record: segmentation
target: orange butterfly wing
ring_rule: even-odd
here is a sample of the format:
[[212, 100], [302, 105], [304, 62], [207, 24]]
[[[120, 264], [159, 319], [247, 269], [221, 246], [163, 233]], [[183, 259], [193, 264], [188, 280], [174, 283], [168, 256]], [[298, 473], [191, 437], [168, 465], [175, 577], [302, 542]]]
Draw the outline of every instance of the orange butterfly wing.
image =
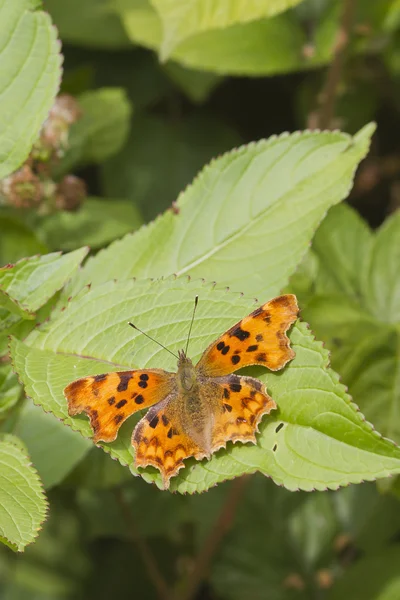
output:
[[242, 367], [259, 364], [275, 371], [280, 369], [296, 355], [290, 347], [290, 341], [286, 333], [291, 324], [297, 319], [298, 311], [296, 296], [288, 294], [274, 298], [258, 308], [231, 328], [206, 349], [196, 367], [203, 375], [210, 377], [217, 377], [231, 373]]
[[110, 442], [115, 440], [119, 429], [125, 420], [134, 413], [150, 406], [162, 400], [176, 388], [176, 375], [160, 369], [146, 369], [115, 372], [81, 378], [69, 384], [64, 390], [64, 394], [68, 402], [68, 412], [70, 416], [83, 412], [89, 416], [91, 425], [94, 433], [93, 438], [94, 442], [101, 441]]
[[201, 459], [209, 454], [200, 448], [192, 438], [183, 429], [177, 410], [177, 394], [173, 393], [161, 403], [152, 407], [138, 423], [133, 433], [132, 440], [136, 455], [135, 462], [136, 467], [145, 467], [150, 465], [156, 467], [161, 473], [163, 481], [164, 489], [168, 489], [170, 478], [176, 475], [179, 470], [184, 467], [184, 459], [193, 456], [197, 459]]
[[228, 441], [256, 443], [255, 434], [258, 430], [258, 425], [264, 415], [269, 413], [276, 408], [276, 404], [268, 394], [264, 385], [258, 379], [233, 374], [226, 377], [215, 379], [221, 387], [221, 394], [222, 400], [218, 406], [212, 437], [212, 444], [211, 453], [222, 447], [225, 448]]

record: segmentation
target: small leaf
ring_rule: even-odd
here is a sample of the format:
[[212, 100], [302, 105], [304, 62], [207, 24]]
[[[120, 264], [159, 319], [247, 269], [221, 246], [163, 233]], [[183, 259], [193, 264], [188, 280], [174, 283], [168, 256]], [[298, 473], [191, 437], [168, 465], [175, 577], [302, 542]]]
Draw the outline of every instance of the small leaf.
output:
[[126, 139], [129, 131], [132, 108], [125, 92], [122, 88], [103, 88], [93, 91], [89, 91], [79, 96], [78, 100], [83, 116], [72, 125], [69, 137], [68, 150], [56, 171], [65, 173], [71, 170], [74, 166], [95, 163], [100, 163], [120, 150]]
[[[174, 359], [145, 336], [132, 334], [126, 322], [133, 319], [144, 330], [174, 351], [182, 347], [187, 334], [195, 295], [199, 294], [200, 300], [191, 338], [191, 354], [195, 362], [211, 341], [254, 308], [254, 302], [195, 282], [190, 283], [182, 279], [161, 281], [113, 281], [83, 292], [69, 302], [66, 310], [55, 310], [49, 322], [32, 332], [24, 343], [13, 340], [11, 350], [14, 367], [25, 386], [27, 394], [38, 404], [86, 436], [91, 436], [91, 429], [86, 416], [69, 417], [63, 391], [67, 384], [78, 377], [135, 367], [156, 367], [174, 370]], [[316, 342], [303, 323], [292, 328], [291, 338], [296, 357], [284, 371], [276, 373], [254, 368], [250, 371], [264, 381], [280, 409], [263, 420], [257, 445], [237, 444], [215, 454], [210, 461], [188, 461], [183, 473], [172, 480], [171, 488], [180, 492], [204, 491], [219, 482], [247, 473], [260, 471], [291, 490], [334, 489], [340, 486], [400, 473], [400, 451], [393, 443], [380, 437], [364, 419], [351, 402], [335, 373], [328, 368], [328, 353]], [[100, 444], [106, 451], [136, 472], [133, 466], [133, 449], [130, 441], [137, 416], [128, 420], [121, 429], [117, 440], [111, 444]], [[143, 473], [146, 480], [159, 483], [160, 479], [155, 470], [148, 469]]]
[[0, 269], [0, 305], [18, 316], [25, 318], [33, 318], [36, 311], [46, 303], [65, 283], [80, 264], [88, 252], [88, 248], [83, 248], [62, 256], [57, 253], [23, 259], [14, 265]]
[[27, 544], [31, 543], [37, 535], [41, 524], [45, 519], [47, 504], [37, 472], [31, 465], [20, 441], [15, 436], [7, 435], [0, 439], [0, 540], [14, 550], [22, 551]]
[[22, 389], [15, 374], [12, 371], [10, 364], [0, 364], [0, 418], [12, 408], [16, 404], [22, 393]]
[[37, 230], [52, 250], [73, 250], [87, 244], [92, 249], [101, 247], [122, 236], [139, 228], [142, 223], [142, 219], [138, 210], [132, 202], [123, 200], [87, 198], [77, 212], [61, 211], [45, 218], [37, 225]]
[[373, 126], [368, 126], [353, 138], [340, 132], [305, 132], [275, 137], [245, 146], [226, 154], [210, 163], [181, 195], [176, 205], [179, 215], [169, 211], [133, 236], [127, 236], [90, 260], [68, 288], [64, 297], [74, 294], [88, 283], [96, 285], [111, 278], [126, 279], [133, 277], [159, 277], [175, 273], [179, 275], [190, 274], [193, 278], [202, 277], [230, 286], [235, 290], [268, 298], [277, 295], [288, 282], [289, 277], [305, 253], [318, 225], [329, 207], [337, 203], [348, 194], [357, 164], [366, 155]]
[[156, 10], [161, 19], [163, 26], [163, 39], [160, 51], [161, 60], [166, 60], [170, 55], [173, 49], [185, 39], [202, 32], [214, 29], [222, 29], [233, 25], [256, 20], [266, 17], [270, 17], [299, 3], [301, 0], [271, 0], [267, 3], [263, 0], [237, 0], [233, 2], [229, 0], [151, 0], [151, 4]]
[[31, 10], [32, 6], [30, 0], [20, 0], [16, 2], [5, 0], [0, 0], [0, 31], [2, 67], [0, 77], [0, 179], [5, 177], [19, 167], [26, 158], [52, 105], [59, 86], [61, 75], [61, 58], [56, 30], [52, 25], [49, 16], [41, 11]]

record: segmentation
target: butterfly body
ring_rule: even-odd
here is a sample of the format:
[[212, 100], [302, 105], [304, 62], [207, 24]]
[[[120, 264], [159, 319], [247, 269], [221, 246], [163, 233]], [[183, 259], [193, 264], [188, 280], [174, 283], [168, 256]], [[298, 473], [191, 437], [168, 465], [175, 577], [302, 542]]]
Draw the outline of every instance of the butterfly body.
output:
[[94, 431], [94, 441], [113, 441], [122, 423], [132, 414], [143, 408], [150, 408], [137, 424], [132, 435], [132, 444], [135, 450], [135, 466], [140, 467], [153, 466], [160, 470], [165, 488], [169, 486], [170, 479], [184, 466], [184, 460], [191, 456], [198, 460], [208, 457], [229, 442], [256, 442], [255, 434], [263, 416], [277, 407], [259, 379], [238, 375], [233, 372], [244, 365], [260, 364], [277, 371], [295, 356], [285, 332], [297, 318], [298, 306], [294, 295], [284, 295], [271, 300], [240, 321], [207, 348], [195, 366], [183, 350], [178, 353], [178, 367], [176, 373], [155, 369], [123, 371], [83, 378], [69, 384], [64, 390], [71, 416], [83, 411], [88, 414]]

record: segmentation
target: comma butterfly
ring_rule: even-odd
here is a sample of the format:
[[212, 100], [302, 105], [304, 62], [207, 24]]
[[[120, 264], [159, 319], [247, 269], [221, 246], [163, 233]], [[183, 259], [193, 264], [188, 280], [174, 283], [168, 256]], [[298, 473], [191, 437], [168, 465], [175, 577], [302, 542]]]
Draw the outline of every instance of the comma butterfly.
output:
[[268, 394], [265, 387], [257, 378], [233, 374], [240, 367], [258, 364], [275, 371], [281, 369], [295, 356], [286, 333], [291, 324], [297, 319], [298, 309], [295, 295], [287, 294], [275, 298], [258, 308], [231, 328], [205, 350], [198, 363], [194, 365], [184, 350], [178, 352], [178, 371], [174, 373], [159, 369], [140, 369], [109, 373], [81, 378], [69, 384], [64, 391], [68, 404], [68, 411], [71, 416], [83, 411], [87, 413], [94, 433], [93, 441], [113, 442], [123, 422], [134, 413], [142, 409], [151, 407], [134, 429], [132, 441], [136, 453], [135, 467], [155, 466], [161, 473], [165, 490], [169, 487], [170, 480], [184, 465], [184, 460], [192, 456], [199, 460], [210, 456], [220, 448], [225, 448], [228, 441], [256, 443], [255, 433], [263, 416], [276, 408], [275, 402]]

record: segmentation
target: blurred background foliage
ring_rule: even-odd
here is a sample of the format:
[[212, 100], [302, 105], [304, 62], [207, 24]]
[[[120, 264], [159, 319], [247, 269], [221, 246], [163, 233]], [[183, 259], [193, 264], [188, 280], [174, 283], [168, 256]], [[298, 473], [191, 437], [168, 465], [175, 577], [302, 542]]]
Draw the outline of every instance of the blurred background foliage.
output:
[[[337, 0], [238, 1], [235, 8], [229, 0], [44, 0], [44, 5], [59, 31], [64, 59], [64, 74], [58, 99], [26, 164], [0, 184], [0, 264], [12, 263], [25, 256], [57, 250], [73, 250], [87, 244], [93, 253], [174, 206], [175, 199], [206, 162], [235, 146], [286, 131], [319, 127], [339, 128], [352, 134], [371, 119], [378, 124], [371, 151], [359, 170], [347, 205], [332, 209], [316, 235], [313, 246], [290, 283], [303, 308], [303, 317], [332, 352], [332, 363], [365, 415], [379, 431], [400, 443], [399, 315], [380, 309], [358, 280], [359, 263], [370, 255], [374, 277], [379, 277], [391, 263], [391, 282], [399, 278], [400, 146], [400, 4], [398, 0]], [[258, 475], [221, 485], [200, 496], [171, 496], [143, 483], [85, 440], [68, 444], [73, 433], [64, 427], [59, 446], [59, 469], [46, 469], [51, 436], [61, 436], [57, 422], [37, 408], [19, 403], [20, 388], [6, 366], [0, 363], [0, 418], [14, 406], [14, 431], [24, 440], [44, 482], [50, 502], [49, 517], [37, 541], [21, 556], [0, 548], [0, 594], [6, 600], [130, 597], [167, 599], [167, 585], [178, 599], [353, 600], [394, 600], [400, 597], [400, 485], [397, 480], [321, 493], [290, 493]], [[331, 93], [332, 109], [327, 111], [326, 92]], [[43, 307], [39, 320], [46, 318], [49, 308]]]

